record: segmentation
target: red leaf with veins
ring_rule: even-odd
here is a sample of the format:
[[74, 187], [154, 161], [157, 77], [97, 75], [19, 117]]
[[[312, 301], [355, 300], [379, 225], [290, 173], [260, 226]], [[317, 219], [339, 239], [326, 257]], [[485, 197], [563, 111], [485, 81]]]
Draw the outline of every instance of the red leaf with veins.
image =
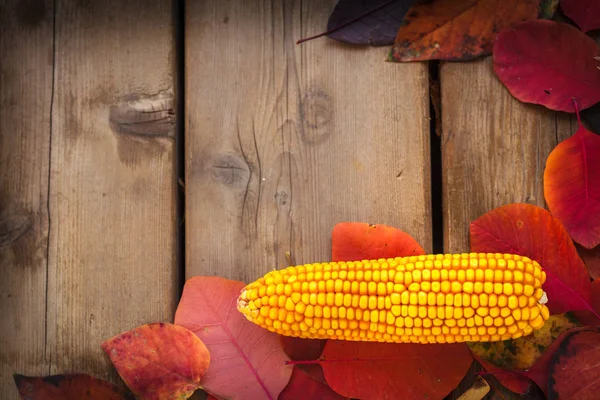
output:
[[193, 331], [206, 345], [211, 355], [211, 364], [202, 380], [202, 386], [213, 394], [230, 399], [276, 399], [289, 381], [292, 371], [292, 366], [285, 363], [290, 360], [283, 351], [277, 335], [250, 322], [237, 310], [236, 303], [241, 290], [245, 287], [245, 283], [217, 277], [200, 276], [189, 279], [185, 284], [183, 294], [175, 315], [175, 323]]
[[[592, 248], [600, 244], [600, 136], [592, 133], [581, 125], [574, 135], [558, 144], [548, 157], [544, 174], [544, 195], [551, 213], [562, 222], [572, 239], [588, 249]], [[600, 75], [600, 71], [596, 72]]]
[[561, 343], [553, 357], [552, 364], [550, 368], [550, 378], [548, 388], [548, 398], [556, 399], [597, 400], [600, 392], [600, 331], [580, 331], [570, 335]]
[[548, 385], [550, 370], [553, 360], [553, 358], [561, 343], [573, 333], [593, 330], [588, 327], [578, 327], [562, 333], [558, 337], [547, 349], [539, 360], [528, 370], [521, 373], [523, 376], [528, 378], [535, 382], [542, 390], [547, 397], [548, 395]]
[[522, 23], [512, 29], [506, 30], [498, 34], [493, 49], [494, 69], [499, 78], [513, 96], [521, 101], [543, 105], [552, 110], [571, 112], [575, 112], [573, 99], [577, 100], [581, 109], [587, 108], [600, 101], [600, 72], [597, 68], [600, 64], [593, 58], [600, 56], [600, 49], [593, 39], [577, 29], [567, 24], [543, 20], [535, 20]]
[[547, 280], [543, 287], [548, 297], [547, 305], [551, 313], [557, 314], [573, 310], [590, 309], [590, 282], [586, 267], [578, 254], [572, 241], [562, 224], [547, 211], [537, 206], [526, 204], [511, 204], [497, 208], [474, 221], [470, 225], [470, 236], [471, 252], [510, 253], [526, 256], [538, 262], [547, 274]]

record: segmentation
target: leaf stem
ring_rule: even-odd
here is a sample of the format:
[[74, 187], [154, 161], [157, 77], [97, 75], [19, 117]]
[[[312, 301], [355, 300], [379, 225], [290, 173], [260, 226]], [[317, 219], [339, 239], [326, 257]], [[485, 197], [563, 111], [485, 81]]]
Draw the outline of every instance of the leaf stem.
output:
[[579, 125], [582, 126], [582, 122], [581, 121], [579, 109], [577, 101], [574, 97], [573, 100], [573, 101], [576, 114]]
[[298, 40], [295, 44], [299, 44], [328, 35], [337, 31], [349, 25], [354, 23], [367, 16], [383, 8], [384, 8], [398, 0], [390, 0], [376, 7], [361, 14], [354, 18], [331, 29], [327, 31], [316, 35]]
[[403, 359], [420, 359], [424, 357], [418, 356], [406, 356], [408, 357], [386, 358], [370, 358], [364, 359], [360, 358], [340, 359], [325, 359], [309, 360], [285, 361], [285, 365], [297, 365], [314, 364], [318, 364], [332, 362], [345, 362], [343, 363], [352, 362], [362, 362], [385, 361], [397, 361]]

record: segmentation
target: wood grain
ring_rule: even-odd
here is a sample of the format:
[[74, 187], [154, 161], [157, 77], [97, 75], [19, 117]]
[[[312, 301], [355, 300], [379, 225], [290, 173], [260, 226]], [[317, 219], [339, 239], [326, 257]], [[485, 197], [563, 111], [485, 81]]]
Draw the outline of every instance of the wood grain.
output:
[[47, 268], [48, 215], [47, 207], [50, 130], [50, 111], [52, 84], [52, 1], [33, 2], [28, 13], [23, 12], [23, 1], [4, 1], [0, 7], [0, 272], [0, 314], [2, 318], [0, 329], [0, 399], [11, 400], [19, 397], [11, 374], [41, 375], [49, 372], [45, 357], [46, 276]]
[[285, 252], [290, 251], [294, 264], [331, 259], [330, 233], [336, 222], [358, 221], [393, 225], [410, 233], [427, 249], [431, 249], [428, 72], [425, 64], [394, 64], [385, 62], [386, 49], [345, 46], [325, 38], [298, 45], [296, 40], [322, 31], [336, 1], [273, 2], [233, 0], [186, 2], [186, 203], [187, 275], [216, 275], [248, 282], [273, 269], [287, 266]]
[[170, 3], [141, 0], [125, 2], [115, 0], [103, 2], [58, 2], [56, 8], [54, 107], [52, 118], [50, 209], [50, 240], [48, 277], [47, 354], [51, 373], [82, 372], [117, 381], [115, 371], [99, 346], [103, 340], [145, 323], [171, 320], [177, 300], [177, 271], [175, 263], [175, 210], [174, 135], [172, 58], [174, 49], [172, 35], [172, 9]]
[[543, 173], [547, 156], [558, 142], [571, 135], [574, 131], [568, 115], [554, 112], [540, 106], [522, 103], [511, 96], [493, 72], [491, 56], [482, 60], [460, 63], [443, 63], [440, 73], [442, 97], [442, 146], [444, 222], [444, 246], [446, 252], [464, 252], [469, 250], [469, 224], [473, 220], [497, 207], [515, 202], [528, 203], [544, 207], [543, 186]]

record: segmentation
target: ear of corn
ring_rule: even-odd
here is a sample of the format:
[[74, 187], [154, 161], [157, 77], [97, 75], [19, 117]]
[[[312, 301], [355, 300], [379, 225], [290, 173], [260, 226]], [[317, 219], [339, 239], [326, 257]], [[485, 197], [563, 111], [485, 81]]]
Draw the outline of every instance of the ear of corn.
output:
[[544, 304], [547, 300], [542, 288], [546, 275], [538, 263], [519, 255], [470, 253], [462, 254], [428, 255], [363, 261], [319, 263], [295, 266], [271, 272], [244, 288], [238, 300], [237, 307], [251, 322], [279, 334], [304, 338], [405, 343], [448, 343], [472, 341], [495, 341], [519, 338], [539, 329], [549, 317], [549, 311]]

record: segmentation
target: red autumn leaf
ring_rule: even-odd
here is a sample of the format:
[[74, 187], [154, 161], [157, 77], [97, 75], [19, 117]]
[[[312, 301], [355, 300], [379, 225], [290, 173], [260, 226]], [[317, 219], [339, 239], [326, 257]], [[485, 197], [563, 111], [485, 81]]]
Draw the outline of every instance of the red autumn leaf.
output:
[[596, 312], [600, 313], [600, 278], [594, 280], [591, 285], [591, 302], [592, 306]]
[[534, 20], [522, 23], [515, 27], [499, 33], [494, 44], [493, 53], [494, 69], [499, 78], [513, 96], [524, 102], [540, 104], [557, 111], [575, 112], [573, 99], [576, 99], [580, 108], [585, 109], [600, 101], [600, 72], [597, 68], [599, 64], [594, 58], [600, 56], [600, 49], [594, 40], [577, 29], [567, 24], [543, 20]]
[[577, 319], [582, 325], [589, 326], [596, 326], [600, 325], [600, 317], [597, 315], [600, 314], [600, 278], [594, 280], [591, 284], [591, 304], [592, 308], [596, 311], [596, 314], [588, 310], [577, 311], [573, 313]]
[[[544, 174], [544, 195], [551, 213], [562, 222], [572, 239], [588, 249], [592, 248], [600, 244], [600, 136], [592, 133], [581, 125], [576, 133], [571, 137], [558, 144], [548, 157]], [[597, 72], [600, 77], [600, 71]]]
[[586, 32], [597, 29], [600, 29], [600, 2], [597, 0], [561, 0], [560, 3], [561, 8], [564, 14], [578, 25], [582, 31]]
[[589, 331], [593, 329], [586, 327], [579, 327], [571, 329], [560, 334], [556, 340], [547, 349], [539, 360], [528, 370], [520, 373], [525, 377], [530, 379], [536, 383], [542, 390], [547, 397], [548, 395], [548, 386], [550, 370], [553, 360], [555, 354], [562, 342], [571, 335], [576, 332]]
[[585, 263], [589, 273], [592, 279], [600, 278], [600, 245], [592, 249], [587, 249], [580, 245], [576, 245], [578, 253]]
[[408, 234], [395, 228], [384, 225], [376, 225], [364, 223], [353, 222], [337, 223], [332, 231], [332, 261], [356, 261], [370, 259], [390, 258], [404, 256], [423, 255], [425, 253], [421, 246]]
[[42, 377], [32, 377], [15, 374], [14, 379], [21, 399], [26, 400], [136, 400], [133, 395], [110, 383], [85, 374], [57, 375]]
[[245, 283], [217, 277], [198, 276], [187, 280], [175, 317], [175, 323], [192, 331], [205, 343], [211, 354], [211, 364], [202, 381], [202, 386], [213, 394], [232, 399], [276, 399], [288, 382], [292, 372], [292, 366], [285, 363], [289, 360], [280, 345], [278, 335], [249, 322], [236, 308], [236, 303], [241, 290], [245, 287]]
[[399, 29], [396, 39], [389, 56], [391, 60], [400, 62], [437, 59], [450, 60], [465, 60], [490, 54], [496, 34], [502, 30], [512, 27], [523, 21], [537, 18], [539, 0], [437, 0], [413, 6], [407, 14], [403, 26]]
[[191, 331], [174, 324], [154, 323], [141, 326], [130, 331], [125, 332], [103, 342], [102, 347], [109, 357], [123, 380], [133, 393], [146, 399], [179, 399], [189, 397], [194, 391], [200, 387], [200, 381], [209, 366], [210, 358], [207, 348]]
[[324, 360], [322, 364], [327, 382], [333, 390], [347, 397], [358, 398], [363, 400], [387, 398], [392, 399], [442, 399], [459, 384], [473, 361], [468, 347], [462, 343], [458, 344], [397, 344], [370, 342], [360, 342], [328, 340], [323, 353]]
[[510, 371], [496, 366], [487, 362], [479, 357], [475, 357], [478, 362], [482, 365], [484, 369], [495, 377], [504, 387], [513, 392], [522, 395], [530, 391], [532, 385], [532, 381], [526, 377], [517, 372]]
[[[306, 339], [281, 335], [279, 336], [280, 342], [285, 353], [289, 356], [291, 360], [297, 361], [316, 360], [320, 357], [327, 340], [315, 339]], [[296, 367], [300, 369], [314, 379], [325, 384], [325, 380], [322, 368], [318, 363], [313, 364], [297, 364]]]
[[296, 366], [293, 370], [291, 378], [289, 383], [279, 396], [278, 400], [303, 400], [307, 399], [332, 400], [343, 400], [346, 398], [333, 391], [330, 387], [323, 383], [314, 380]]
[[563, 399], [596, 400], [600, 391], [600, 331], [581, 331], [569, 335], [560, 345], [553, 357], [553, 362], [550, 369], [550, 383], [548, 389], [548, 398], [553, 399]]
[[574, 245], [561, 223], [542, 208], [527, 204], [511, 204], [494, 209], [471, 223], [470, 228], [471, 252], [511, 253], [526, 256], [537, 261], [546, 273], [547, 278], [543, 288], [548, 298], [547, 305], [551, 313], [557, 314], [573, 310], [589, 309], [590, 293], [590, 282], [584, 263], [578, 255]]

